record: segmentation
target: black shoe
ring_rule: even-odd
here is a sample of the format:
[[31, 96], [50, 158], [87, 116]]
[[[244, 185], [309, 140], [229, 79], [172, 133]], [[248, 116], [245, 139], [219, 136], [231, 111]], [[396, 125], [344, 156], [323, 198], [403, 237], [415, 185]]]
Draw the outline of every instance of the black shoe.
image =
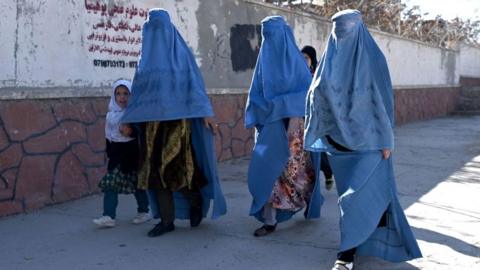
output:
[[203, 218], [203, 200], [200, 194], [197, 195], [192, 197], [190, 201], [191, 202], [190, 215], [190, 223], [191, 227], [195, 227], [199, 226]]
[[173, 222], [165, 224], [166, 223], [160, 222], [151, 230], [148, 232], [148, 236], [151, 237], [155, 237], [160, 236], [168, 232], [174, 231], [175, 227]]
[[275, 231], [276, 227], [276, 223], [275, 225], [263, 225], [263, 226], [259, 228], [254, 231], [254, 236], [257, 237], [265, 236]]

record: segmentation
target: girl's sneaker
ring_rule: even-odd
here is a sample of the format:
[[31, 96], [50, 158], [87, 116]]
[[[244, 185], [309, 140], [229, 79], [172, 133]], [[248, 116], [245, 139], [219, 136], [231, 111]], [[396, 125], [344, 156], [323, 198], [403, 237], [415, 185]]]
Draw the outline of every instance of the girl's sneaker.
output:
[[151, 217], [149, 213], [137, 213], [137, 215], [133, 218], [131, 222], [134, 224], [140, 224], [148, 221], [152, 218]]
[[93, 224], [94, 223], [100, 227], [109, 228], [114, 227], [115, 225], [115, 220], [108, 216], [103, 216], [99, 218], [93, 220]]

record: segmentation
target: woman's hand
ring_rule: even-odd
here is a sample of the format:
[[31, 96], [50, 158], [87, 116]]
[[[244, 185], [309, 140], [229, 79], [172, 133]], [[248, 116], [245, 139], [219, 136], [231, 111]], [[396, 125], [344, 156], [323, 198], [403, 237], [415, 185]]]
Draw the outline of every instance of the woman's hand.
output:
[[132, 133], [133, 132], [131, 127], [127, 124], [121, 124], [119, 128], [120, 133], [124, 136], [129, 137]]
[[218, 131], [218, 125], [214, 119], [215, 118], [209, 117], [207, 118], [203, 118], [203, 121], [206, 128], [211, 130], [214, 136], [215, 135], [216, 135]]
[[383, 149], [382, 152], [383, 159], [388, 159], [390, 157], [391, 153], [392, 152], [388, 149]]

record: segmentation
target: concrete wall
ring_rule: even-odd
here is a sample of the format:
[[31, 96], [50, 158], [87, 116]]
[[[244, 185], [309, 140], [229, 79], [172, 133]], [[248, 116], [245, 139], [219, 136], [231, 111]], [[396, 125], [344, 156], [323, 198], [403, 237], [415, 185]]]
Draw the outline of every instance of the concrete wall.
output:
[[[199, 5], [199, 1], [94, 1], [90, 0], [62, 1], [41, 1], [29, 0], [21, 1], [7, 0], [2, 2], [0, 32], [2, 43], [1, 51], [2, 65], [0, 75], [0, 87], [33, 87], [37, 88], [52, 87], [100, 87], [110, 85], [111, 81], [119, 77], [131, 77], [139, 54], [141, 43], [141, 26], [145, 19], [148, 8], [156, 6], [161, 2], [161, 6], [171, 11], [172, 20], [178, 22], [178, 27], [193, 48], [198, 48], [197, 20], [195, 13]], [[105, 63], [109, 67], [102, 67], [102, 61], [112, 61]]]
[[[423, 43], [400, 38], [384, 33], [373, 32], [373, 36], [384, 53], [388, 61], [393, 85], [398, 87], [411, 86], [442, 85], [457, 85], [459, 82], [459, 53], [456, 51], [437, 48]], [[478, 71], [478, 76], [480, 76], [480, 71]]]
[[[171, 1], [105, 0], [64, 1], [4, 0], [0, 5], [0, 49], [1, 64], [0, 69], [0, 96], [18, 95], [19, 88], [48, 88], [64, 96], [67, 88], [70, 92], [83, 91], [90, 95], [104, 91], [118, 77], [132, 78], [141, 45], [141, 28], [147, 10], [152, 7], [163, 7], [169, 11], [173, 21], [192, 49], [204, 75], [207, 86], [213, 92], [248, 88], [260, 41], [260, 21], [266, 16], [275, 14], [284, 15], [292, 27], [299, 46], [313, 44], [321, 55], [331, 28], [328, 20], [305, 14], [297, 13], [248, 0], [235, 0], [203, 1], [195, 0]], [[456, 85], [459, 81], [459, 76], [463, 74], [480, 78], [480, 49], [466, 46], [461, 52], [441, 49], [419, 42], [404, 39], [391, 35], [372, 31], [389, 62], [393, 84], [397, 86], [434, 85]]]
[[[141, 43], [141, 26], [150, 7], [163, 7], [169, 11], [173, 21], [191, 48], [202, 71], [220, 127], [215, 140], [218, 160], [223, 160], [248, 155], [253, 145], [252, 130], [244, 129], [243, 116], [246, 97], [261, 40], [260, 22], [264, 17], [276, 14], [284, 16], [292, 27], [299, 47], [307, 44], [315, 46], [320, 56], [332, 27], [328, 20], [263, 4], [252, 0], [220, 0], [216, 1], [184, 0], [73, 0], [69, 1], [1, 0], [0, 6], [0, 216], [18, 213], [98, 192], [97, 184], [105, 170], [104, 139], [104, 120], [111, 83], [118, 78], [133, 78]], [[480, 76], [480, 49], [471, 47], [462, 47], [460, 51], [445, 50], [387, 34], [371, 31], [386, 55], [395, 89], [396, 123], [400, 124], [446, 115], [454, 109], [460, 88], [458, 84], [460, 75], [469, 76], [461, 83], [478, 84]]]
[[469, 77], [480, 78], [480, 46], [475, 46], [463, 45], [460, 47], [459, 66], [459, 72], [462, 76]]

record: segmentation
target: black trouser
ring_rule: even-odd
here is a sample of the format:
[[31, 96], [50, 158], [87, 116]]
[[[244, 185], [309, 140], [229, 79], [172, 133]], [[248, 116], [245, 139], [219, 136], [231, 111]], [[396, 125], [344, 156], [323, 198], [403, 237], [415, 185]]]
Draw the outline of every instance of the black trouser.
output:
[[321, 170], [323, 173], [325, 177], [325, 179], [331, 179], [333, 174], [328, 160], [327, 154], [324, 152], [322, 152], [321, 155]]
[[[356, 247], [353, 248], [342, 252], [339, 252], [337, 255], [337, 259], [346, 262], [353, 262], [356, 251]], [[380, 227], [386, 227], [387, 225], [387, 212], [384, 212], [377, 226], [377, 228]]]
[[[173, 193], [170, 189], [157, 189], [157, 198], [158, 208], [162, 224], [163, 223], [173, 223], [175, 219], [175, 209]], [[191, 207], [202, 207], [201, 203], [202, 203], [201, 193], [200, 193], [199, 189], [190, 189], [184, 188], [180, 190], [180, 191], [185, 197], [189, 202]]]
[[[208, 184], [207, 179], [201, 171], [195, 159], [194, 160], [194, 169], [190, 188], [188, 187], [181, 188], [178, 192], [181, 192], [184, 197], [188, 200], [190, 204], [190, 208], [201, 211], [202, 205], [201, 188]], [[175, 209], [173, 192], [170, 187], [164, 187], [158, 184], [160, 182], [158, 181], [153, 181], [152, 186], [156, 186], [155, 187], [157, 198], [157, 202], [158, 210], [162, 223], [173, 223], [175, 219]], [[195, 158], [195, 152], [192, 146], [192, 154]]]

